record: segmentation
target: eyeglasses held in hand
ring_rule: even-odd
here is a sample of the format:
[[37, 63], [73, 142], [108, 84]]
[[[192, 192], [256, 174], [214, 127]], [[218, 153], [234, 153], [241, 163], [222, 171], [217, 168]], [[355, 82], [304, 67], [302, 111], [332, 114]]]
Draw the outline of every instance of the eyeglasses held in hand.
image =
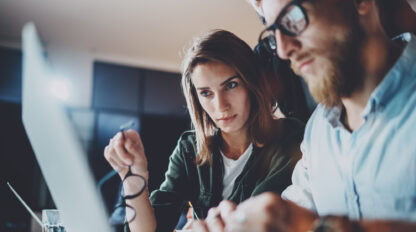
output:
[[[119, 220], [113, 217], [111, 218], [110, 223], [113, 225], [119, 225], [132, 222], [136, 216], [136, 212], [134, 208], [130, 205], [126, 203], [126, 200], [132, 199], [137, 197], [141, 195], [145, 189], [147, 184], [143, 176], [135, 174], [131, 171], [131, 167], [129, 165], [128, 171], [122, 181], [122, 186], [128, 186], [129, 194], [124, 194], [124, 191], [122, 191], [121, 196], [121, 201], [114, 206], [114, 212], [124, 211], [124, 220]], [[98, 182], [98, 187], [101, 193], [102, 185], [118, 173], [114, 169], [106, 175]], [[134, 126], [134, 120], [120, 126], [120, 131], [122, 135], [123, 140], [125, 140], [124, 130], [125, 130]]]

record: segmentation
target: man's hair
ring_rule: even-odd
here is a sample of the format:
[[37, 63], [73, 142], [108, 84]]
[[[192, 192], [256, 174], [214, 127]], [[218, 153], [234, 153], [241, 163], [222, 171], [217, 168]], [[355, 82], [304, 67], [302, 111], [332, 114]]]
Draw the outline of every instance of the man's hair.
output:
[[257, 57], [248, 45], [242, 40], [230, 32], [222, 30], [212, 30], [205, 34], [194, 39], [192, 46], [188, 49], [182, 64], [182, 87], [186, 100], [188, 109], [196, 135], [197, 150], [198, 154], [196, 161], [198, 165], [202, 165], [207, 162], [211, 163], [211, 154], [216, 144], [214, 143], [219, 130], [209, 116], [203, 109], [198, 99], [197, 93], [191, 79], [192, 74], [196, 66], [211, 62], [220, 62], [234, 69], [240, 77], [248, 91], [251, 104], [250, 115], [247, 122], [248, 128], [248, 138], [255, 144], [264, 144], [268, 137], [272, 121], [272, 107], [270, 90], [266, 82]]

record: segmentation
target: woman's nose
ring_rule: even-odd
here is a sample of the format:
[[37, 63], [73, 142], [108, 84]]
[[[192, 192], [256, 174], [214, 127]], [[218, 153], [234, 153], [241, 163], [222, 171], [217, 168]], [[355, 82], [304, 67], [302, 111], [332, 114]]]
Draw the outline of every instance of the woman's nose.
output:
[[224, 95], [220, 94], [218, 96], [217, 94], [216, 103], [216, 107], [219, 112], [223, 112], [227, 111], [230, 107], [229, 101]]

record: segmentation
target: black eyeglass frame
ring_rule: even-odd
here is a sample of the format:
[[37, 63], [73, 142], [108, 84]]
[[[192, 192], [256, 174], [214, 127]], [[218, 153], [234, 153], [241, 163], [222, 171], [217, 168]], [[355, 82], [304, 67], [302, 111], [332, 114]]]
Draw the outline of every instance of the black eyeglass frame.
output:
[[147, 184], [146, 181], [143, 176], [136, 174], [132, 173], [130, 166], [129, 165], [129, 169], [126, 175], [123, 179], [122, 182], [124, 186], [124, 182], [127, 178], [132, 176], [138, 178], [142, 179], [142, 180], [144, 184], [141, 190], [135, 194], [131, 195], [127, 195], [121, 194], [121, 202], [114, 206], [115, 211], [118, 208], [130, 208], [131, 212], [134, 214], [129, 221], [125, 216], [125, 220], [124, 223], [131, 223], [136, 217], [136, 210], [132, 206], [127, 203], [126, 204], [126, 200], [135, 198], [142, 194], [145, 189]]
[[144, 177], [140, 175], [132, 173], [131, 169], [130, 165], [128, 168], [128, 172], [127, 172], [125, 177], [124, 177], [122, 182], [124, 186], [124, 182], [127, 178], [132, 176], [135, 177], [142, 179], [142, 180], [144, 184], [142, 188], [138, 193], [132, 195], [120, 196], [124, 199], [122, 200], [127, 200], [135, 198], [143, 193], [143, 192], [146, 188], [147, 183]]
[[[291, 37], [297, 36], [303, 32], [308, 26], [309, 24], [309, 20], [308, 15], [305, 8], [301, 4], [306, 0], [293, 0], [284, 7], [277, 17], [273, 24], [264, 29], [260, 34], [258, 40], [259, 43], [261, 43], [266, 39], [270, 40], [269, 36], [265, 38], [262, 38], [264, 33], [269, 32], [271, 32], [271, 34], [275, 35], [275, 31], [278, 29], [284, 34], [288, 36], [293, 36]], [[305, 17], [305, 26], [302, 30], [297, 33], [294, 33], [288, 30], [282, 26], [280, 22], [287, 12], [289, 8], [294, 5], [296, 5], [301, 11]], [[275, 45], [276, 43], [275, 38], [273, 38]]]

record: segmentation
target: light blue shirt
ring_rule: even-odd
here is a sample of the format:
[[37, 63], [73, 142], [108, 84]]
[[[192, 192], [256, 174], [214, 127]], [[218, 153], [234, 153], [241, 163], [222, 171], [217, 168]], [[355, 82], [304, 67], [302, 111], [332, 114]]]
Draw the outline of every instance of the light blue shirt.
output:
[[327, 108], [319, 104], [306, 126], [304, 140], [301, 146], [303, 157], [296, 165], [292, 178], [293, 184], [284, 191], [282, 196], [316, 212], [320, 215], [345, 215], [353, 219], [396, 219], [416, 221], [416, 37], [409, 33], [400, 36], [408, 42], [401, 56], [392, 68], [371, 95], [362, 115], [364, 122], [358, 129], [351, 133], [340, 123], [341, 107]]

